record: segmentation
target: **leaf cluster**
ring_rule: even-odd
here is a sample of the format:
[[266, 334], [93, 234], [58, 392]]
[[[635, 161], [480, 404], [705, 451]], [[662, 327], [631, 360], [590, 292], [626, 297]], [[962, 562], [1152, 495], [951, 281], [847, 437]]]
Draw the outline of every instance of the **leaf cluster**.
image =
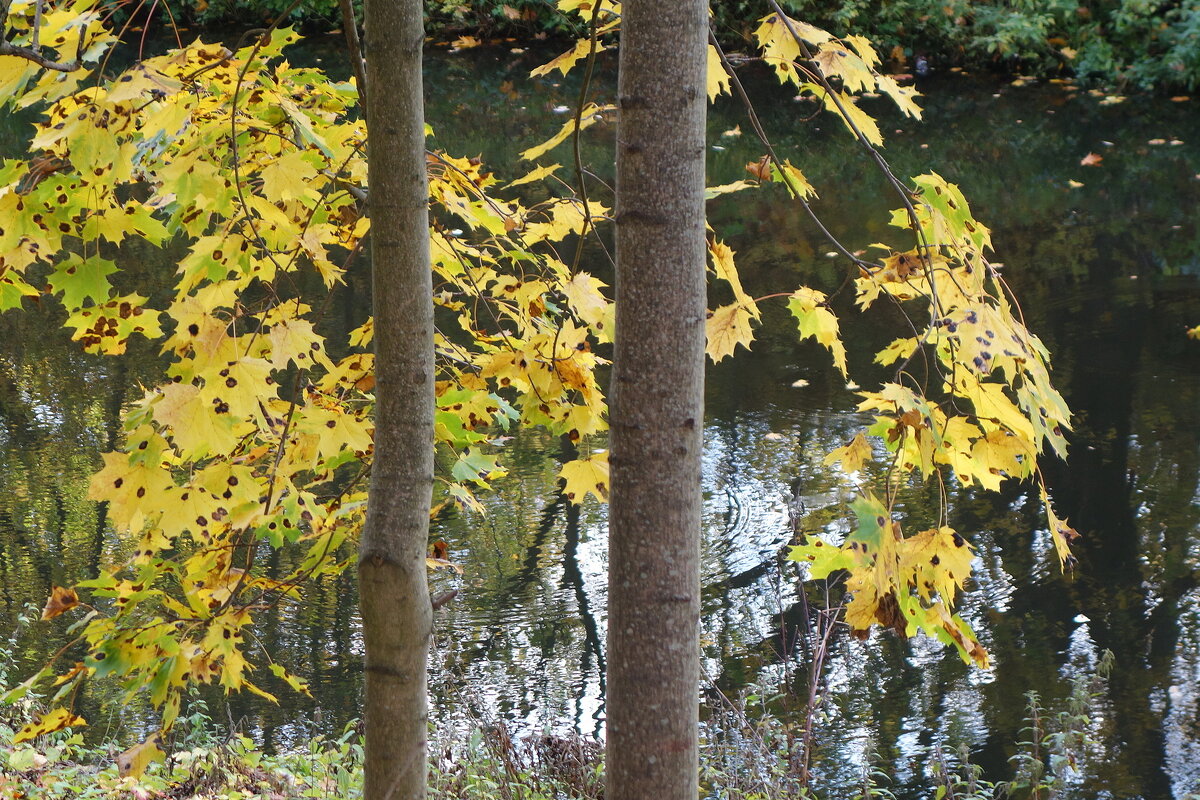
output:
[[[73, 338], [88, 352], [117, 355], [138, 335], [158, 343], [168, 364], [164, 378], [125, 411], [123, 447], [107, 454], [90, 487], [127, 547], [101, 575], [72, 589], [56, 586], [42, 616], [84, 610], [72, 627], [87, 652], [55, 676], [50, 666], [7, 694], [10, 702], [49, 682], [58, 706], [17, 733], [22, 741], [80, 724], [68, 701], [89, 676], [114, 678], [132, 695], [144, 690], [162, 713], [162, 730], [120, 756], [132, 774], [159, 757], [188, 687], [206, 683], [274, 698], [252, 673], [265, 667], [277, 681], [306, 693], [305, 683], [259, 648], [251, 627], [257, 610], [299, 598], [306, 580], [339, 571], [363, 519], [374, 426], [373, 322], [368, 318], [342, 341], [327, 340], [321, 315], [329, 292], [353, 275], [371, 225], [357, 86], [287, 62], [282, 53], [299, 35], [277, 28], [236, 50], [201, 41], [96, 77], [45, 69], [26, 59], [0, 58], [16, 105], [42, 111], [32, 142], [36, 159], [0, 163], [0, 310], [17, 309], [31, 297], [59, 297]], [[953, 605], [970, 574], [971, 548], [943, 517], [935, 527], [907, 536], [897, 518], [905, 494], [927, 484], [996, 490], [1005, 479], [1036, 478], [1039, 453], [1064, 454], [1069, 412], [1049, 380], [1049, 353], [1028, 329], [990, 256], [991, 237], [957, 188], [932, 172], [902, 183], [885, 167], [878, 124], [856, 104], [863, 91], [887, 94], [906, 115], [921, 116], [915, 91], [881, 70], [881, 56], [864, 37], [840, 37], [775, 10], [754, 28], [755, 45], [781, 81], [821, 102], [878, 165], [901, 204], [891, 218], [904, 244], [878, 243], [876, 261], [842, 247], [860, 311], [886, 301], [899, 311], [905, 333], [875, 356], [892, 377], [861, 399], [874, 422], [827, 459], [860, 485], [849, 536], [811, 538], [791, 550], [815, 578], [848, 572], [846, 622], [862, 635], [873, 626], [936, 636], [982, 667], [989, 656]], [[503, 475], [504, 433], [517, 425], [539, 427], [578, 446], [581, 454], [561, 470], [567, 498], [607, 497], [608, 454], [597, 444], [607, 425], [598, 349], [612, 340], [614, 311], [603, 282], [578, 267], [580, 241], [608, 219], [609, 208], [587, 196], [580, 163], [576, 193], [531, 190], [557, 179], [558, 163], [544, 163], [505, 183], [479, 162], [432, 148], [427, 151], [434, 302], [438, 308], [435, 443], [440, 458], [435, 513], [484, 510], [474, 494]], [[814, 338], [847, 378], [852, 372], [833, 298], [806, 285], [758, 299], [743, 288], [731, 249], [714, 234], [709, 246], [713, 278], [733, 299], [707, 314], [708, 354], [717, 362], [752, 344], [763, 301], [785, 299], [801, 338]], [[778, 157], [750, 108], [749, 119], [767, 154], [747, 167], [751, 178], [709, 189], [711, 198], [783, 185], [786, 197], [815, 215], [816, 192], [799, 168]], [[115, 249], [129, 241], [182, 248], [170, 292], [125, 291]], [[558, 10], [587, 20], [594, 34], [533, 73], [566, 72], [599, 50], [620, 25], [620, 5], [606, 0], [558, 0]], [[574, 118], [521, 158], [540, 161], [613, 110], [582, 98]], [[744, 93], [727, 57], [713, 44], [708, 53], [708, 94]], [[99, 59], [114, 39], [96, 16], [81, 15], [74, 47]], [[1042, 487], [1051, 536], [1064, 565], [1073, 531], [1056, 516]], [[264, 570], [263, 552], [289, 552], [283, 575]], [[883, 466], [878, 482], [863, 466], [870, 461]], [[436, 550], [430, 565], [453, 566]], [[559, 254], [575, 238], [574, 258]]]
[[[40, 108], [33, 165], [11, 159], [1, 166], [0, 310], [17, 309], [28, 297], [58, 296], [74, 339], [88, 352], [119, 356], [133, 335], [159, 342], [168, 365], [164, 379], [125, 412], [122, 450], [104, 454], [104, 468], [93, 477], [88, 497], [102, 502], [127, 551], [96, 578], [76, 585], [91, 594], [85, 615], [72, 625], [87, 653], [56, 678], [56, 700], [66, 700], [89, 677], [113, 677], [132, 693], [146, 689], [170, 731], [186, 686], [213, 683], [274, 698], [250, 676], [251, 624], [258, 609], [298, 598], [303, 582], [345, 567], [348, 542], [362, 524], [372, 449], [374, 390], [371, 319], [334, 345], [322, 334], [322, 308], [304, 299], [314, 281], [330, 293], [354, 268], [369, 230], [363, 124], [356, 110], [357, 88], [282, 60], [282, 49], [299, 37], [279, 29], [235, 51], [200, 41], [94, 81], [43, 70], [28, 60], [0, 59], [18, 93], [12, 103]], [[502, 185], [477, 161], [431, 150], [428, 157], [435, 297], [446, 325], [437, 331], [436, 445], [442, 454], [438, 505], [482, 510], [473, 493], [504, 474], [497, 455], [498, 433], [520, 422], [578, 442], [604, 430], [604, 399], [594, 374], [600, 360], [593, 347], [611, 338], [612, 310], [599, 280], [567, 269], [554, 248], [608, 212], [603, 206], [554, 197], [528, 206], [498, 195], [541, 175]], [[172, 290], [162, 299], [118, 290], [114, 250], [129, 240], [183, 248]], [[606, 494], [605, 456], [597, 451], [566, 471], [569, 490]], [[84, 722], [59, 707], [19, 733], [22, 741]], [[42, 616], [52, 619], [82, 605], [75, 590], [57, 586]], [[85, 15], [79, 32], [87, 52], [103, 52], [113, 38]], [[152, 738], [122, 756], [135, 774], [162, 753]], [[294, 551], [284, 575], [267, 575], [259, 556], [263, 548]], [[304, 682], [263, 654], [276, 680], [307, 693]], [[51, 676], [47, 668], [7, 696], [11, 701]]]

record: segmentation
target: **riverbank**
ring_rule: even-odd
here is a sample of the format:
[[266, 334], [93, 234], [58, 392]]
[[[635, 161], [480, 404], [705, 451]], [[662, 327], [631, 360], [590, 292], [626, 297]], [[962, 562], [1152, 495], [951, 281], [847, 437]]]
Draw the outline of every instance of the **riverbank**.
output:
[[[201, 703], [195, 703], [163, 748], [139, 746], [120, 754], [114, 744], [86, 747], [80, 734], [63, 732], [13, 746], [13, 719], [0, 721], [0, 798], [37, 798], [41, 800], [142, 800], [176, 798], [195, 800], [280, 800], [331, 797], [347, 800], [362, 797], [363, 742], [358, 726], [353, 723], [334, 739], [319, 735], [284, 753], [264, 753], [254, 740], [235, 731], [220, 731]], [[844, 772], [813, 771], [805, 749], [810, 740], [802, 725], [789, 725], [771, 713], [769, 699], [746, 691], [733, 700], [719, 694], [707, 697], [699, 763], [703, 796], [715, 800], [784, 800], [788, 798], [887, 797], [905, 781], [904, 769], [878, 755], [893, 743], [863, 740], [863, 765]], [[428, 800], [601, 800], [604, 795], [602, 742], [573, 732], [517, 734], [500, 721], [476, 719], [468, 729], [431, 730]], [[928, 766], [921, 795], [992, 800], [1043, 792], [1052, 794], [1074, 787], [1085, 774], [1111, 659], [1108, 653], [1093, 674], [1075, 679], [1069, 699], [1059, 708], [1045, 708], [1034, 691], [1027, 696], [1025, 740], [1012, 743], [1008, 781], [999, 783], [983, 780], [966, 743], [942, 738], [921, 747]]]
[[[1180, 1], [1150, 4], [1058, 0], [1042, 3], [995, 0], [778, 0], [785, 13], [841, 35], [864, 35], [891, 61], [895, 71], [917, 70], [918, 60], [933, 70], [955, 67], [1043, 77], [1076, 77], [1079, 81], [1120, 91], [1188, 92], [1200, 87], [1200, 5]], [[435, 39], [446, 41], [468, 36], [478, 39], [511, 39], [519, 43], [580, 37], [586, 29], [586, 20], [574, 12], [564, 12], [548, 0], [432, 0], [425, 4], [427, 32]], [[261, 25], [286, 12], [287, 23], [313, 32], [340, 27], [339, 0], [265, 0], [257, 2], [171, 0], [134, 13], [131, 25], [153, 29], [173, 25], [221, 27]], [[715, 0], [712, 4], [714, 29], [729, 49], [737, 49], [748, 40], [759, 19], [771, 9], [768, 3], [745, 0]], [[361, 20], [361, 1], [355, 0], [356, 13]]]

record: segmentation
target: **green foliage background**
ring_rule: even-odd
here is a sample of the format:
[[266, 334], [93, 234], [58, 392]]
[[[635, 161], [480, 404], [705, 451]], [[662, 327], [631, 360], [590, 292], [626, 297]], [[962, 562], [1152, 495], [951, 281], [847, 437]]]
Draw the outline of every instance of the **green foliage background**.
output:
[[[842, 0], [779, 0], [786, 12], [839, 35], [860, 34], [868, 36], [886, 53], [897, 47], [909, 61], [922, 54], [936, 67], [958, 66], [1055, 74], [1073, 74], [1089, 80], [1146, 90], [1191, 90], [1200, 85], [1200, 0]], [[550, 0], [427, 0], [427, 23], [433, 35], [471, 34], [531, 37], [578, 35], [578, 17], [560, 14]], [[291, 0], [167, 0], [165, 5], [179, 22], [207, 25], [245, 24], [267, 21], [291, 6]], [[725, 39], [740, 41], [770, 8], [766, 0], [712, 0], [714, 23]], [[338, 0], [304, 0], [290, 14], [290, 22], [315, 29], [339, 26]], [[162, 17], [161, 5], [149, 12]], [[354, 0], [355, 10], [361, 12], [361, 0]]]

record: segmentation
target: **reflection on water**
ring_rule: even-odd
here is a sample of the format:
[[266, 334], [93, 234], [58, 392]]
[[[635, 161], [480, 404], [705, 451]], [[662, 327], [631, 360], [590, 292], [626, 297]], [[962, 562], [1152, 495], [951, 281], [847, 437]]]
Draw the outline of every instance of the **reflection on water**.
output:
[[[1059, 385], [1078, 415], [1071, 462], [1046, 467], [1060, 508], [1084, 534], [1075, 576], [1060, 576], [1036, 496], [1025, 486], [1006, 486], [1000, 495], [951, 491], [950, 522], [978, 548], [975, 579], [960, 609], [995, 657], [991, 671], [968, 669], [954, 653], [923, 640], [832, 638], [813, 763], [824, 787], [856, 784], [868, 751], [901, 781], [896, 793], [913, 797], [930, 781], [932, 749], [965, 744], [991, 777], [1005, 777], [1022, 735], [1027, 691], [1037, 690], [1046, 709], [1065, 708], [1074, 681], [1092, 676], [1105, 650], [1115, 653], [1115, 669], [1096, 689], [1085, 761], [1069, 781], [1079, 796], [1167, 798], [1200, 791], [1200, 384], [1200, 345], [1184, 338], [1183, 328], [1200, 323], [1199, 142], [1186, 141], [1200, 121], [1190, 106], [1134, 98], [1115, 108], [1050, 87], [1017, 89], [957, 79], [929, 83], [925, 124], [888, 122], [890, 155], [898, 173], [915, 174], [933, 168], [962, 185], [980, 217], [992, 225], [1001, 260], [1026, 316], [1054, 352]], [[771, 308], [755, 350], [710, 370], [705, 471], [703, 633], [707, 693], [761, 685], [778, 713], [801, 714], [808, 687], [812, 609], [826, 601], [818, 587], [803, 588], [780, 552], [796, 531], [843, 531], [847, 479], [821, 463], [824, 452], [845, 442], [863, 420], [852, 411], [855, 399], [815, 348], [798, 344], [781, 309]], [[605, 509], [593, 504], [572, 508], [559, 493], [553, 475], [569, 453], [540, 432], [525, 432], [507, 445], [512, 476], [485, 500], [488, 515], [446, 514], [435, 524], [466, 576], [433, 576], [461, 594], [437, 615], [433, 708], [444, 725], [504, 716], [527, 729], [567, 728], [598, 735], [604, 721]], [[0, 628], [27, 602], [41, 603], [50, 584], [84, 577], [121, 554], [97, 508], [85, 499], [87, 477], [118, 432], [118, 411], [158, 369], [149, 349], [121, 361], [89, 359], [72, 351], [49, 304], [0, 319]], [[313, 702], [283, 692], [280, 708], [239, 696], [228, 699], [229, 717], [245, 720], [270, 747], [319, 730], [335, 730], [358, 713], [360, 640], [351, 574], [309, 586], [303, 602], [262, 623], [259, 639], [312, 682]], [[562, 124], [544, 110], [574, 101], [576, 85], [522, 81], [531, 62], [504, 51], [434, 59], [429, 116], [444, 146], [456, 153], [483, 153], [500, 174], [519, 174], [515, 151]], [[764, 121], [785, 156], [802, 167], [822, 193], [818, 211], [852, 249], [897, 237], [885, 227], [887, 196], [835, 122], [796, 123], [810, 109], [764, 82], [757, 87]], [[746, 289], [758, 296], [803, 283], [834, 293], [846, 270], [797, 211], [773, 196], [749, 194], [712, 203], [710, 222], [738, 253]], [[720, 137], [741, 120], [726, 102], [711, 120], [713, 180], [734, 180], [760, 153], [746, 137]], [[849, 343], [851, 363], [869, 372], [870, 355], [894, 336], [882, 309]], [[63, 640], [61, 628], [24, 632], [18, 644], [25, 671]], [[367, 282], [359, 273], [339, 298], [338, 319], [348, 329], [366, 313]], [[120, 713], [101, 694], [82, 698], [109, 731], [139, 724], [144, 710]], [[126, 255], [141, 283], [171, 274], [142, 253]], [[611, 128], [600, 127], [584, 155], [603, 172]], [[933, 497], [908, 499], [906, 512], [920, 525], [933, 514]], [[1104, 154], [1101, 167], [1079, 167], [1088, 151]], [[1186, 140], [1177, 147], [1147, 144], [1174, 136]], [[848, 313], [851, 299], [842, 292], [834, 305]], [[11, 148], [16, 135], [5, 129], [0, 146]]]

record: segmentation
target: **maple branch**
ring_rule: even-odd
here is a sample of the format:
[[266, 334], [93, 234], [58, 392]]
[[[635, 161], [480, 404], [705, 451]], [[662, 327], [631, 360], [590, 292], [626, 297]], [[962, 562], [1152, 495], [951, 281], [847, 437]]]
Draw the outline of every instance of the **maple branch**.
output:
[[[918, 246], [930, 286], [932, 307], [938, 318], [942, 315], [939, 298], [931, 271], [933, 264], [928, 251], [934, 248], [927, 240], [921, 227], [912, 200], [913, 192], [903, 185], [892, 171], [890, 165], [878, 150], [871, 143], [846, 110], [841, 98], [831, 85], [821, 69], [816, 69], [815, 76], [833, 102], [844, 122], [849, 126], [858, 142], [869, 152], [879, 169], [900, 197], [918, 242]], [[767, 0], [803, 55], [809, 62], [816, 62], [812, 52], [776, 0]]]
[[35, 43], [33, 47], [26, 47], [14, 44], [6, 39], [0, 39], [0, 56], [15, 56], [31, 62], [45, 69], [66, 73], [75, 71], [81, 68], [83, 45], [83, 39], [80, 40], [79, 50], [75, 59], [70, 62], [58, 62], [41, 55], [36, 44], [36, 28], [35, 30]]
[[[59, 62], [41, 55], [40, 32], [44, 0], [35, 0], [31, 45], [27, 47], [15, 44], [0, 36], [0, 56], [8, 55], [18, 57], [31, 62], [45, 69], [62, 72], [72, 72], [81, 68], [85, 42], [82, 33], [79, 38], [75, 60], [68, 62]], [[0, 19], [7, 19], [12, 0], [4, 0], [0, 5]]]
[[367, 84], [362, 47], [358, 37], [357, 24], [351, 0], [338, 0], [343, 20], [343, 28], [351, 61], [352, 68], [358, 87], [360, 99], [360, 108], [366, 108], [367, 102]]
[[710, 28], [709, 35], [709, 43], [714, 47], [746, 110], [747, 116], [756, 136], [767, 151], [768, 157], [777, 168], [785, 184], [826, 238], [837, 250], [862, 269], [868, 270], [879, 269], [881, 265], [865, 261], [852, 253], [824, 224], [804, 197], [799, 187], [795, 185], [791, 176], [783, 167], [782, 161], [778, 156], [763, 127], [752, 102], [723, 49]]
[[598, 17], [602, 3], [596, 3], [593, 8], [589, 25], [589, 48], [584, 76], [574, 114], [573, 149], [574, 164], [578, 183], [577, 193], [583, 204], [583, 218], [571, 269], [572, 274], [578, 269], [582, 256], [587, 233], [590, 227], [594, 232], [594, 226], [590, 211], [581, 148], [582, 115], [593, 78], [598, 38]]

